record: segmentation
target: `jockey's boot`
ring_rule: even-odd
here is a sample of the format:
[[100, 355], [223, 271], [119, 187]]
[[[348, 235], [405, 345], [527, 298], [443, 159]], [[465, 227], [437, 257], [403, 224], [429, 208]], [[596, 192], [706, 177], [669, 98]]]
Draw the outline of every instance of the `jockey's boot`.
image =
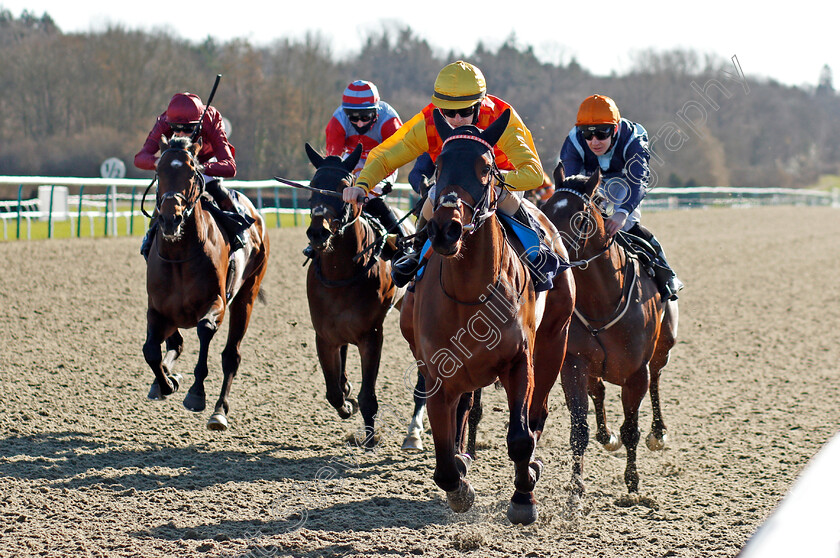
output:
[[397, 252], [393, 257], [391, 275], [397, 287], [402, 287], [409, 283], [415, 276], [421, 265], [422, 250], [424, 245], [428, 239], [428, 229], [426, 226], [427, 220], [421, 214], [416, 223], [417, 231], [414, 237], [410, 250]]
[[365, 212], [369, 215], [373, 217], [384, 227], [386, 236], [386, 244], [381, 257], [388, 262], [398, 251], [397, 247], [401, 239], [405, 236], [402, 231], [398, 221], [392, 210], [388, 206], [382, 198], [371, 198], [365, 205]]
[[[210, 194], [213, 200], [221, 210], [227, 212], [238, 213], [230, 191], [221, 184], [221, 179], [214, 179], [206, 182], [205, 187], [206, 192]], [[245, 242], [243, 231], [239, 231], [235, 232], [228, 229], [232, 253], [244, 246]]]
[[678, 278], [665, 257], [664, 251], [661, 245], [654, 235], [649, 230], [637, 223], [628, 232], [639, 236], [648, 242], [656, 252], [656, 259], [653, 266], [654, 270], [654, 278], [656, 282], [663, 300], [677, 300], [679, 291], [684, 288], [683, 282]]
[[157, 215], [155, 214], [151, 219], [147, 230], [141, 244], [140, 253], [144, 258], [147, 261], [153, 239], [154, 239], [158, 225], [157, 220]]

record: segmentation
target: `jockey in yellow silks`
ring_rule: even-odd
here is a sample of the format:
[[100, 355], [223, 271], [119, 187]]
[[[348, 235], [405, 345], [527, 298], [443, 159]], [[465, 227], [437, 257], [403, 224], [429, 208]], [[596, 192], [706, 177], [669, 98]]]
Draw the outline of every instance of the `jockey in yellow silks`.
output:
[[[344, 202], [355, 202], [366, 194], [386, 176], [427, 152], [433, 161], [440, 155], [443, 143], [434, 125], [433, 111], [438, 109], [453, 128], [470, 124], [484, 130], [508, 108], [511, 112], [509, 124], [494, 148], [495, 161], [504, 174], [504, 180], [510, 189], [521, 192], [542, 187], [544, 180], [544, 174], [531, 133], [513, 108], [504, 100], [486, 93], [486, 81], [481, 71], [473, 65], [463, 61], [458, 61], [444, 67], [437, 76], [431, 102], [392, 135], [371, 151], [354, 187], [344, 189]], [[414, 276], [419, 262], [419, 252], [428, 235], [423, 225], [433, 215], [434, 190], [424, 204], [417, 228], [413, 251], [402, 258], [394, 258], [393, 276], [397, 284], [405, 284]], [[520, 204], [521, 194], [511, 195], [497, 187], [498, 210], [532, 228], [536, 226]]]

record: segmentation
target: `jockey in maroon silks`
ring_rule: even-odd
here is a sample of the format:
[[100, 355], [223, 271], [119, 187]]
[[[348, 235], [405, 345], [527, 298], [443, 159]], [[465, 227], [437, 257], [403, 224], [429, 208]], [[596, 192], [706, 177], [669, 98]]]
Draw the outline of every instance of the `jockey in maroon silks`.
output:
[[[135, 156], [134, 163], [137, 168], [154, 171], [159, 157], [159, 142], [161, 137], [190, 136], [200, 127], [198, 138], [203, 144], [197, 158], [203, 169], [205, 188], [222, 211], [238, 214], [232, 193], [221, 184], [221, 178], [233, 178], [236, 173], [235, 148], [228, 140], [219, 111], [211, 106], [205, 107], [197, 95], [187, 92], [175, 94], [170, 101], [166, 111], [158, 117], [141, 150]], [[228, 223], [222, 223], [230, 233], [231, 251], [239, 250], [243, 244], [241, 226], [228, 227]], [[156, 218], [152, 220], [141, 247], [141, 254], [147, 257], [157, 224]]]

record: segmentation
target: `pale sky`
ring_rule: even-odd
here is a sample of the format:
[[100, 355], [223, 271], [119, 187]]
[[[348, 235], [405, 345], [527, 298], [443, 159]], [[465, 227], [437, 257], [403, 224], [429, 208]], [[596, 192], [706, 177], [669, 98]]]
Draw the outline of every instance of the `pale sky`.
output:
[[736, 56], [745, 75], [752, 77], [769, 77], [787, 85], [816, 85], [823, 65], [828, 64], [835, 75], [835, 87], [840, 88], [840, 44], [837, 27], [840, 6], [829, 1], [801, 0], [792, 4], [752, 3], [754, 9], [736, 1], [710, 0], [696, 4], [659, 0], [643, 2], [580, 2], [508, 0], [485, 0], [481, 2], [410, 1], [355, 2], [351, 0], [258, 0], [210, 0], [190, 2], [137, 2], [89, 0], [0, 0], [0, 5], [18, 18], [24, 8], [39, 16], [47, 12], [63, 32], [84, 32], [102, 30], [109, 24], [119, 24], [130, 29], [165, 29], [175, 35], [197, 42], [211, 36], [222, 43], [233, 38], [245, 38], [255, 45], [265, 45], [279, 38], [301, 39], [307, 31], [320, 33], [331, 45], [335, 56], [357, 52], [369, 32], [405, 24], [442, 54], [451, 49], [469, 55], [480, 40], [492, 51], [514, 32], [520, 45], [532, 45], [542, 61], [567, 63], [573, 57], [586, 69], [598, 75], [623, 72], [630, 66], [632, 53], [652, 49], [660, 51], [682, 48], [717, 55], [728, 60]]

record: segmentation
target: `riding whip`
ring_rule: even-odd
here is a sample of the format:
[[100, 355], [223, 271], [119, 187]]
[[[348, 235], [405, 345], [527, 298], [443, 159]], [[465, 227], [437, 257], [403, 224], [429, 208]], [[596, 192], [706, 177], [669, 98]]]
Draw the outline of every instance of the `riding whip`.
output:
[[199, 135], [200, 135], [203, 119], [207, 112], [215, 95], [217, 89], [221, 78], [223, 74], [217, 74], [215, 81], [210, 94], [205, 104], [205, 108], [202, 114], [198, 124], [192, 134], [190, 138], [190, 142], [195, 142]]
[[323, 194], [329, 196], [341, 198], [344, 195], [340, 192], [329, 190], [320, 189], [298, 183], [279, 177], [275, 176], [274, 179], [284, 184], [298, 188], [308, 190], [317, 193]]

